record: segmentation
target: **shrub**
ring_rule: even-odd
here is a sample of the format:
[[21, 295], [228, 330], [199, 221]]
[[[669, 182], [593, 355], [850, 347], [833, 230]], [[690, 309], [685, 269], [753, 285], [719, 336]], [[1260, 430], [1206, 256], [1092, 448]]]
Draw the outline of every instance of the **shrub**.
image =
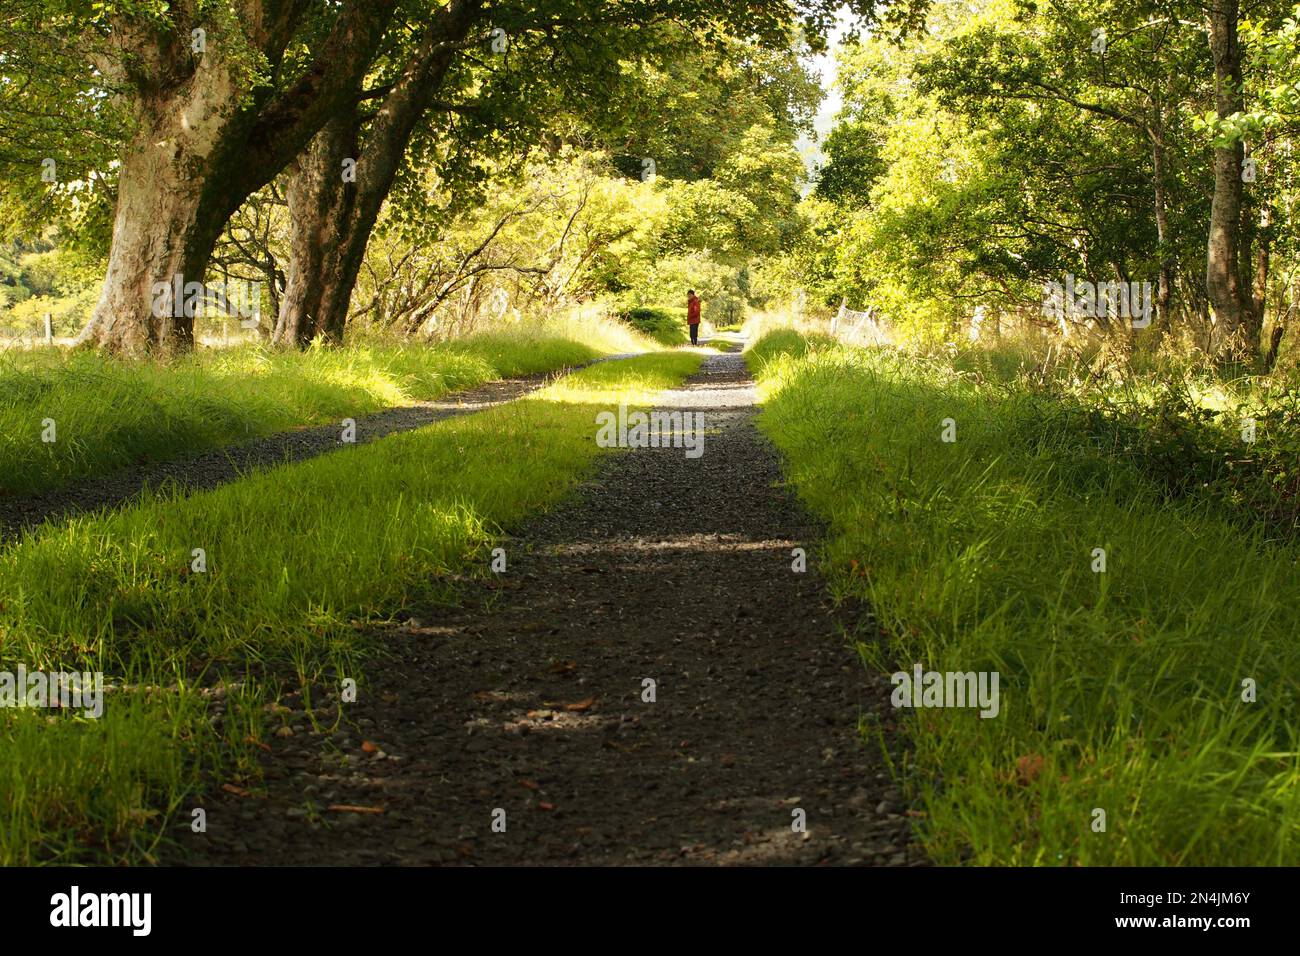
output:
[[667, 345], [676, 345], [684, 343], [688, 340], [685, 309], [673, 307], [643, 307], [633, 309], [623, 314], [622, 318], [637, 330], [649, 336], [659, 343]]

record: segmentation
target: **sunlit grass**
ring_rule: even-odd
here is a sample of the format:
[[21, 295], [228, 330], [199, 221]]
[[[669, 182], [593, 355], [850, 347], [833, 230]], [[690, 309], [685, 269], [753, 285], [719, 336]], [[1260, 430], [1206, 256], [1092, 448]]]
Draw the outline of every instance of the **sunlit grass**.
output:
[[[898, 771], [923, 811], [917, 831], [935, 861], [1037, 865], [1293, 864], [1300, 860], [1300, 759], [1296, 750], [1300, 628], [1300, 546], [1277, 544], [1203, 499], [1170, 499], [1137, 460], [1066, 428], [1044, 428], [1043, 397], [985, 385], [937, 364], [780, 336], [764, 340], [751, 352], [765, 403], [761, 423], [787, 457], [787, 471], [803, 499], [831, 525], [823, 556], [837, 592], [867, 599], [891, 641], [862, 645], [870, 670], [999, 671], [1002, 699], [997, 719], [982, 719], [972, 710], [925, 709], [899, 712], [912, 755]], [[955, 421], [957, 441], [941, 441], [943, 420]], [[1096, 548], [1106, 550], [1106, 572], [1092, 571]], [[1255, 681], [1257, 701], [1243, 701], [1245, 679]], [[1099, 808], [1106, 813], [1105, 833], [1092, 829]]]
[[[610, 320], [585, 324], [530, 326], [432, 345], [354, 344], [342, 349], [319, 348], [285, 352], [250, 346], [203, 352], [167, 363], [117, 360], [92, 353], [16, 352], [0, 354], [0, 493], [28, 493], [136, 463], [177, 457], [291, 428], [333, 422], [501, 378], [549, 371], [615, 352], [653, 347]], [[51, 421], [54, 441], [45, 441]]]
[[[180, 803], [217, 761], [235, 759], [257, 720], [221, 741], [207, 727], [195, 682], [283, 665], [309, 679], [323, 671], [358, 674], [365, 650], [358, 624], [384, 619], [412, 601], [445, 598], [451, 574], [486, 572], [488, 547], [500, 530], [561, 499], [597, 458], [595, 412], [624, 402], [643, 403], [699, 367], [699, 354], [656, 354], [592, 367], [520, 401], [271, 470], [186, 498], [155, 498], [123, 511], [43, 526], [0, 553], [0, 669], [104, 671], [111, 682], [173, 688], [150, 699], [114, 695], [99, 722], [64, 715], [48, 726], [45, 712], [0, 711], [0, 803], [9, 815], [0, 842], [2, 864], [54, 859], [143, 859]], [[196, 548], [206, 552], [206, 573], [191, 571]]]

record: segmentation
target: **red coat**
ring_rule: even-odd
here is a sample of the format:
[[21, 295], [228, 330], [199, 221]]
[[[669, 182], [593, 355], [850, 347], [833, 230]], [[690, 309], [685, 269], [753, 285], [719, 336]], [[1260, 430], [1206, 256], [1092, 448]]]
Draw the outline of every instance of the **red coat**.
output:
[[701, 303], [698, 297], [688, 298], [687, 313], [687, 320], [689, 325], [695, 325], [700, 323], [700, 313]]

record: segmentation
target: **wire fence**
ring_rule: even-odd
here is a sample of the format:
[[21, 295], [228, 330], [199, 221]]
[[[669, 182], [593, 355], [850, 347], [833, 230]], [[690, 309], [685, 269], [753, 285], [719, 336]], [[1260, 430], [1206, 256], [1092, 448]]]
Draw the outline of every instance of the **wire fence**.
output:
[[831, 322], [830, 333], [833, 337], [853, 344], [881, 346], [894, 344], [893, 329], [887, 321], [876, 316], [874, 307], [869, 307], [865, 312], [847, 309], [847, 300], [843, 300], [838, 312]]

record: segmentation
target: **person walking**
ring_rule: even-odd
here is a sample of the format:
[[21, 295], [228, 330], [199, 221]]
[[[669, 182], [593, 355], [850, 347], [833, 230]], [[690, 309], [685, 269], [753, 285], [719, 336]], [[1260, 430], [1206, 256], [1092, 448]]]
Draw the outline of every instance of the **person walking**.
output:
[[694, 346], [698, 344], [698, 332], [701, 310], [701, 301], [692, 288], [688, 291], [687, 312], [687, 319], [690, 335], [691, 344]]

